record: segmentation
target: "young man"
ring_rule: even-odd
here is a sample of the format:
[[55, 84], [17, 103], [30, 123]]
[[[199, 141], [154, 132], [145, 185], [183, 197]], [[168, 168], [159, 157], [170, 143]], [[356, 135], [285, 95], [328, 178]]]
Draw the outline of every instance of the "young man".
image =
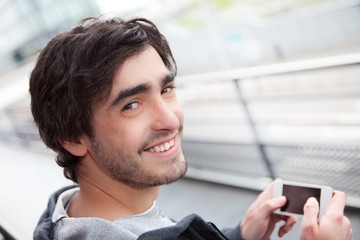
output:
[[[143, 19], [124, 20], [115, 18], [110, 20], [88, 19], [71, 31], [60, 34], [51, 40], [40, 55], [30, 78], [31, 108], [41, 136], [46, 145], [58, 153], [56, 162], [64, 168], [64, 175], [79, 185], [58, 190], [50, 199], [48, 208], [42, 216], [34, 234], [34, 239], [268, 239], [273, 231], [276, 223], [281, 220], [285, 221], [278, 234], [282, 236], [290, 230], [296, 221], [296, 217], [286, 217], [273, 214], [274, 210], [284, 205], [287, 200], [283, 197], [271, 199], [272, 186], [268, 187], [250, 207], [240, 226], [220, 232], [213, 224], [204, 222], [198, 215], [190, 215], [176, 223], [164, 216], [154, 204], [159, 192], [160, 185], [172, 183], [182, 177], [186, 171], [186, 162], [181, 149], [181, 143], [183, 124], [183, 112], [177, 100], [174, 88], [174, 82], [176, 74], [176, 64], [166, 39], [150, 21]], [[317, 218], [318, 207], [314, 199], [310, 199], [305, 208], [305, 214], [301, 239], [338, 239], [351, 239], [352, 235], [349, 220], [342, 215], [346, 196], [338, 191], [334, 197], [328, 211], [318, 223]]]

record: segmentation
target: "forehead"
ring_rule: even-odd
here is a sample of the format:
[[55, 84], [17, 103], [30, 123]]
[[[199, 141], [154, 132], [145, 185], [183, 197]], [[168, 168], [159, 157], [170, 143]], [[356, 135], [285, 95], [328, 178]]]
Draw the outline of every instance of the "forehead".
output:
[[110, 98], [115, 94], [121, 90], [141, 84], [147, 83], [148, 84], [155, 84], [162, 79], [165, 75], [169, 74], [169, 70], [166, 67], [160, 56], [157, 52], [153, 47], [150, 46], [141, 52], [125, 60], [123, 64], [119, 67], [115, 73]]

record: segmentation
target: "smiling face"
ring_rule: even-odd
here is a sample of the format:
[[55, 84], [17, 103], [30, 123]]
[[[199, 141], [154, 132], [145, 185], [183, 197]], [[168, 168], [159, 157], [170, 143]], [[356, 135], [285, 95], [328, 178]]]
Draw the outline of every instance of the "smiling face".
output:
[[178, 102], [174, 89], [174, 75], [167, 69], [162, 60], [154, 48], [148, 47], [143, 51], [125, 61], [116, 72], [110, 96], [107, 100], [98, 104], [95, 108], [93, 118], [93, 137], [87, 141], [88, 154], [97, 167], [108, 176], [124, 183], [134, 188], [145, 188], [170, 183], [182, 177], [186, 171], [186, 164], [181, 147], [183, 112]]

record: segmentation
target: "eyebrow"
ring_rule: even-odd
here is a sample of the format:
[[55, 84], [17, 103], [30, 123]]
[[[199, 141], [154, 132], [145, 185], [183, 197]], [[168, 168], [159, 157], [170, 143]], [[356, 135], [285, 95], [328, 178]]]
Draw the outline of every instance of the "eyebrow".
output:
[[127, 98], [141, 93], [149, 92], [151, 88], [152, 87], [147, 84], [142, 84], [120, 91], [114, 101], [112, 102], [111, 107], [118, 105], [119, 103], [123, 101]]
[[161, 87], [163, 88], [164, 87], [168, 84], [172, 82], [174, 82], [175, 78], [175, 75], [172, 73], [168, 73], [170, 74], [167, 74], [164, 78], [161, 83]]
[[[145, 93], [149, 92], [151, 90], [151, 86], [149, 84], [145, 83], [144, 84], [140, 84], [136, 86], [126, 89], [123, 90], [118, 93], [117, 96], [113, 102], [112, 101], [111, 107], [118, 105], [120, 103], [125, 100], [125, 99], [138, 94]], [[175, 80], [175, 77], [173, 73], [170, 73], [166, 75], [161, 82], [161, 86], [162, 88], [164, 87]]]

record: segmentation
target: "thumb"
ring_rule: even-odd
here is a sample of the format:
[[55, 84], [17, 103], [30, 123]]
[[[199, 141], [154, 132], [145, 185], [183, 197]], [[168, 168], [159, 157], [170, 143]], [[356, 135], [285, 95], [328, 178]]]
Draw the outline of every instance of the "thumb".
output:
[[310, 197], [307, 201], [305, 205], [304, 206], [304, 220], [308, 219], [310, 222], [310, 220], [316, 222], [317, 224], [317, 217], [319, 213], [319, 206], [318, 202], [314, 197]]
[[312, 197], [310, 198], [309, 198], [304, 206], [304, 215], [302, 223], [302, 232], [307, 232], [307, 233], [312, 235], [313, 234], [317, 231], [318, 223], [317, 218], [319, 211], [319, 205], [317, 200], [313, 197]]
[[280, 197], [279, 197], [267, 200], [263, 205], [262, 208], [262, 212], [264, 215], [268, 215], [272, 214], [275, 210], [285, 205], [286, 201], [286, 197], [282, 196]]

